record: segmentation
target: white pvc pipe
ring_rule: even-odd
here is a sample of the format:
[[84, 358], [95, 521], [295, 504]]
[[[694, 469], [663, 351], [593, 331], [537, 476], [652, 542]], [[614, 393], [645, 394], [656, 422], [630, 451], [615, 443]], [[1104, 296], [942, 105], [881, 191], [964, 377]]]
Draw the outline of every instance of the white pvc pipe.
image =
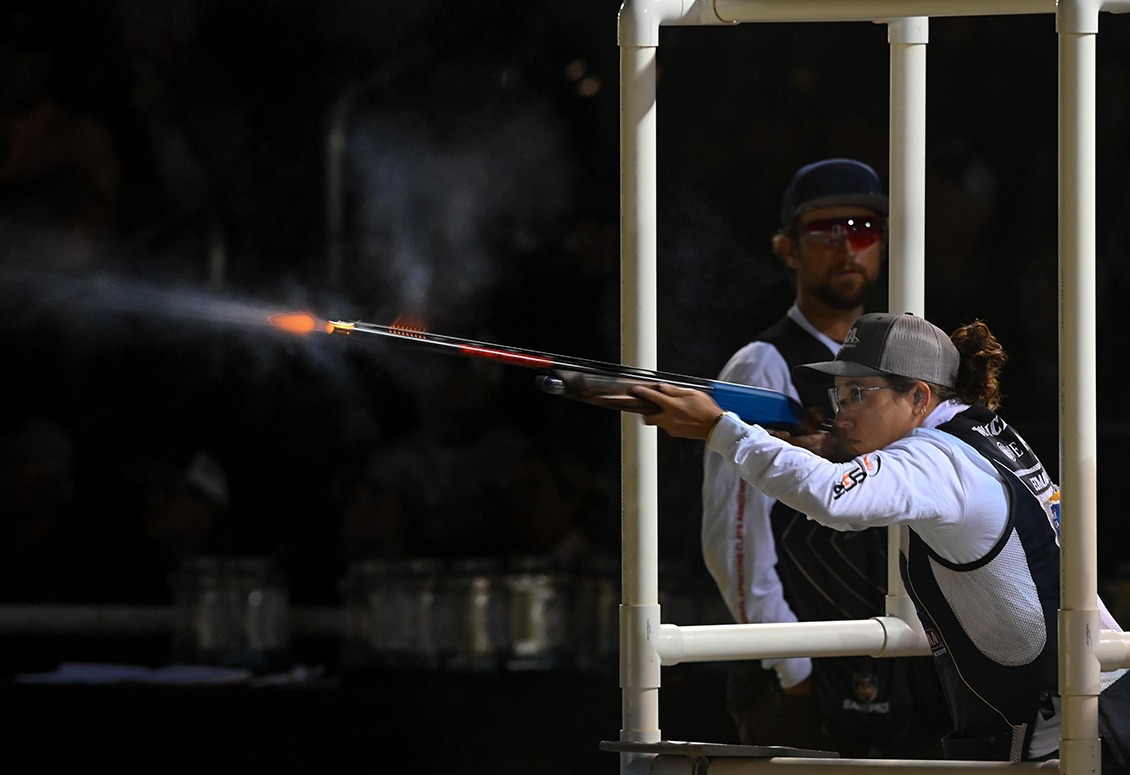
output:
[[930, 652], [925, 636], [902, 620], [894, 617], [877, 617], [864, 620], [685, 626], [663, 624], [654, 645], [665, 666], [682, 663], [776, 658], [842, 656], [928, 656]]
[[[890, 172], [889, 195], [890, 204], [888, 250], [889, 295], [888, 309], [893, 312], [911, 312], [925, 316], [925, 246], [926, 50], [929, 34], [928, 17], [911, 17], [888, 20], [888, 37], [890, 48]], [[899, 562], [902, 527], [894, 526], [888, 529], [888, 592], [885, 611], [891, 615], [911, 617], [909, 621], [918, 622], [904, 588]]]
[[638, 0], [625, 0], [621, 8], [618, 21], [618, 40], [620, 46], [658, 47], [659, 27], [665, 25], [707, 25], [728, 23], [717, 18], [712, 0]]
[[[686, 626], [665, 623], [660, 626], [657, 637], [651, 639], [664, 667], [682, 663], [780, 658], [866, 655], [880, 657], [913, 656], [930, 656], [930, 651], [925, 636], [915, 618], [886, 616], [869, 619], [810, 622], [707, 625]], [[1130, 633], [1101, 630], [1094, 652], [1102, 671], [1110, 671], [1130, 666]]]
[[[621, 740], [650, 742], [660, 740], [658, 702], [660, 661], [649, 641], [652, 632], [658, 633], [660, 617], [658, 602], [658, 541], [657, 432], [630, 413], [621, 414], [622, 537], [622, 604], [620, 610], [620, 681], [623, 701]], [[656, 301], [656, 187], [655, 46], [621, 46], [621, 356], [624, 363], [651, 369], [657, 368]], [[634, 754], [621, 754], [621, 770], [629, 766]]]
[[1098, 659], [1102, 671], [1112, 671], [1124, 667], [1130, 667], [1130, 633], [1102, 630], [1100, 634], [1099, 641], [1095, 648], [1095, 655]]
[[[621, 356], [624, 363], [648, 369], [657, 369], [656, 272], [656, 160], [655, 71], [656, 49], [648, 47], [622, 48], [622, 81], [624, 85], [621, 116], [622, 195], [621, 208]], [[656, 558], [632, 557], [630, 573], [637, 582], [623, 602], [636, 605], [650, 605], [658, 603], [657, 548], [655, 531], [633, 525], [638, 522], [655, 519], [657, 515], [656, 459], [657, 431], [644, 425], [636, 415], [622, 414], [624, 521], [633, 524], [626, 527], [625, 540], [648, 554], [655, 552]]]
[[888, 245], [889, 263], [889, 309], [893, 312], [911, 312], [921, 316], [925, 314], [926, 114], [926, 46], [928, 42], [928, 19], [924, 17], [891, 19], [887, 24], [890, 47], [890, 208]]
[[1005, 15], [1047, 13], [1055, 13], [1056, 0], [775, 0], [714, 0], [714, 11], [720, 22], [789, 22], [812, 21], [880, 21], [911, 16], [929, 17]]
[[1098, 641], [1096, 516], [1097, 512], [1097, 476], [1095, 307], [1095, 57], [1099, 2], [1061, 0], [1057, 14], [1059, 47], [1059, 263], [1061, 307], [1059, 311], [1061, 512], [1061, 596], [1059, 618], [1060, 692], [1064, 706], [1060, 753], [1063, 772], [1073, 775], [1094, 773], [1101, 754], [1097, 725], [1100, 665], [1093, 652]]

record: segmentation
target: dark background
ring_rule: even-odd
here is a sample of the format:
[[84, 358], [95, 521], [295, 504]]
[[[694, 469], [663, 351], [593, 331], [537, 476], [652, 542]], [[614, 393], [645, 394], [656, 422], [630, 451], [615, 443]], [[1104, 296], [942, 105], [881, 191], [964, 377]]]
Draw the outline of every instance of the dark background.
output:
[[[619, 420], [615, 413], [542, 395], [525, 370], [318, 336], [296, 337], [271, 328], [268, 316], [299, 308], [323, 317], [389, 323], [403, 315], [435, 332], [608, 361], [618, 359], [618, 56], [615, 0], [562, 3], [196, 0], [166, 2], [30, 2], [4, 14], [0, 48], [0, 337], [8, 395], [0, 409], [0, 496], [7, 535], [0, 547], [0, 600], [8, 602], [168, 602], [168, 575], [188, 556], [216, 553], [269, 556], [280, 565], [296, 605], [340, 605], [342, 579], [352, 564], [371, 559], [543, 556], [571, 565], [619, 554]], [[748, 24], [733, 28], [663, 28], [658, 54], [660, 369], [706, 377], [791, 303], [792, 286], [769, 250], [782, 192], [797, 166], [832, 155], [863, 159], [888, 180], [888, 48], [885, 25], [859, 24]], [[1057, 472], [1056, 33], [1049, 16], [931, 20], [928, 53], [927, 316], [946, 330], [975, 317], [986, 318], [1010, 354], [1003, 411]], [[1099, 577], [1118, 611], [1126, 536], [1118, 478], [1126, 462], [1121, 365], [1129, 355], [1118, 312], [1130, 283], [1130, 18], [1102, 15], [1098, 47]], [[697, 542], [701, 446], [661, 438], [660, 553], [680, 579], [705, 580]], [[49, 667], [56, 658], [151, 659], [122, 643], [90, 652], [14, 651], [2, 668], [8, 674]], [[730, 738], [725, 719], [705, 729], [671, 711], [667, 736]], [[610, 738], [617, 735], [619, 704], [614, 678], [598, 684]], [[718, 716], [718, 673], [704, 670], [688, 683], [704, 685], [711, 717]], [[340, 167], [332, 167], [326, 145], [335, 128], [344, 141]], [[565, 676], [558, 699], [592, 708]], [[335, 667], [333, 649], [303, 655]], [[341, 170], [341, 187], [327, 186], [330, 169]]]

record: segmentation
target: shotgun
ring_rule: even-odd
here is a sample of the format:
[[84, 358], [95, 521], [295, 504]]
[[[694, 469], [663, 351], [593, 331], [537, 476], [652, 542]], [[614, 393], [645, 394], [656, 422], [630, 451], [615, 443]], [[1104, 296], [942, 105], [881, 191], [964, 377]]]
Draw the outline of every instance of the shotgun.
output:
[[722, 409], [733, 412], [747, 422], [774, 427], [787, 427], [801, 423], [804, 412], [799, 403], [785, 394], [768, 389], [549, 353], [435, 334], [404, 325], [387, 326], [362, 322], [328, 321], [321, 325], [311, 316], [301, 313], [274, 316], [271, 321], [280, 328], [300, 333], [321, 329], [332, 335], [381, 337], [425, 349], [464, 357], [485, 359], [545, 372], [536, 379], [537, 386], [546, 393], [600, 406], [642, 414], [652, 414], [659, 411], [659, 406], [630, 394], [630, 388], [636, 385], [668, 384], [702, 391], [710, 395]]

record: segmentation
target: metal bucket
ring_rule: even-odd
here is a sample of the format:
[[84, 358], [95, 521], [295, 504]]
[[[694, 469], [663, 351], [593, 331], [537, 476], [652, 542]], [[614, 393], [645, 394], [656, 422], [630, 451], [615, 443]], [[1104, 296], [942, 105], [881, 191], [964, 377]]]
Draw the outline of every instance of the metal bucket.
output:
[[351, 565], [343, 586], [349, 621], [343, 659], [349, 667], [384, 667], [435, 668], [440, 662], [442, 636], [438, 633], [437, 614], [442, 605], [438, 599], [442, 594], [441, 581], [444, 563], [434, 558], [408, 558], [383, 561], [368, 561]]
[[454, 562], [445, 583], [444, 613], [441, 619], [445, 625], [446, 665], [453, 670], [482, 672], [498, 669], [510, 643], [509, 620], [510, 600], [506, 585], [502, 581], [500, 562], [487, 558], [470, 558]]
[[174, 659], [184, 662], [246, 667], [262, 671], [276, 667], [285, 660], [289, 644], [289, 596], [281, 574], [269, 559], [261, 557], [209, 557], [190, 558], [172, 577], [172, 587], [178, 614], [174, 642]]
[[546, 670], [559, 668], [569, 661], [571, 652], [570, 625], [570, 605], [572, 586], [570, 577], [545, 558], [528, 557], [512, 559], [510, 570], [505, 580], [510, 602], [510, 641], [505, 665], [508, 670]]

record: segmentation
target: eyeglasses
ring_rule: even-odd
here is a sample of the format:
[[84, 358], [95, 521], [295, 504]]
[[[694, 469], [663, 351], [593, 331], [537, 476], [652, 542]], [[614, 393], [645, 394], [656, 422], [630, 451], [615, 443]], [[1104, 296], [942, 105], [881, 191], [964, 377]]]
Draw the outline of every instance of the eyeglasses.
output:
[[[827, 389], [832, 408], [837, 415], [845, 405], [853, 407], [859, 407], [863, 402], [863, 393], [895, 387], [892, 385], [887, 385], [872, 387], [861, 387], [857, 385], [845, 385]], [[846, 388], [848, 392], [846, 400], [840, 391]]]
[[857, 216], [812, 221], [798, 227], [799, 237], [809, 242], [822, 242], [832, 247], [838, 247], [846, 240], [854, 250], [860, 251], [876, 243], [883, 235], [882, 223], [877, 219]]

